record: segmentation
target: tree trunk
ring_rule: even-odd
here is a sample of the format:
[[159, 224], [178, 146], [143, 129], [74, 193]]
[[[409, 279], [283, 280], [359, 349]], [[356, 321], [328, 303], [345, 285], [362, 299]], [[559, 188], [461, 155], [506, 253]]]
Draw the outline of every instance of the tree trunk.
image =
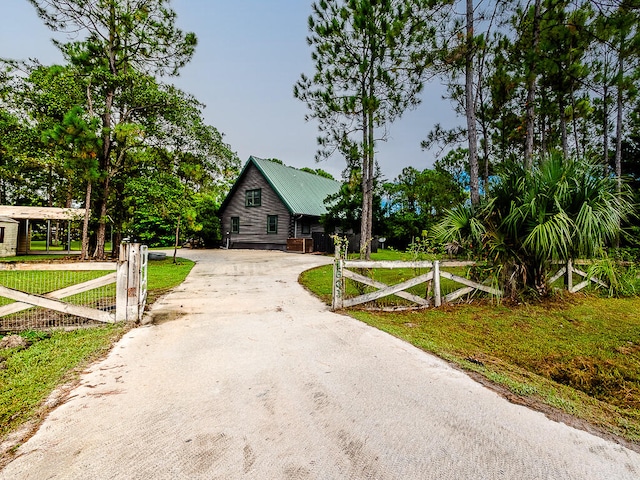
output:
[[176, 262], [177, 250], [179, 243], [180, 226], [181, 220], [181, 216], [179, 216], [178, 219], [175, 232], [175, 241], [174, 246], [173, 261], [174, 265]]
[[540, 145], [540, 150], [544, 156], [547, 151], [547, 115], [545, 112], [548, 110], [547, 105], [547, 98], [544, 89], [541, 93], [541, 104], [542, 104], [540, 120], [540, 138], [541, 136]]
[[100, 201], [99, 214], [99, 221], [96, 233], [96, 248], [94, 253], [94, 257], [101, 260], [105, 258], [106, 227], [108, 200], [110, 189], [110, 177], [108, 174], [104, 183], [103, 195]]
[[[373, 121], [374, 114], [371, 110], [371, 99], [374, 98], [374, 83], [373, 78], [374, 72], [369, 73], [371, 78], [364, 80], [361, 86], [362, 108], [362, 159], [362, 214], [361, 223], [360, 258], [369, 260], [371, 252], [373, 191], [374, 153], [374, 125]], [[369, 65], [374, 65], [375, 61], [371, 57]], [[371, 53], [373, 55], [374, 48], [372, 46]]]
[[564, 158], [568, 158], [568, 146], [567, 123], [565, 113], [565, 105], [562, 96], [559, 101], [559, 105], [558, 106], [560, 115], [561, 133], [561, 145]]
[[[88, 180], [86, 189], [85, 206], [85, 215], [83, 223], [82, 237], [81, 256], [81, 260], [88, 260], [89, 256], [89, 221], [91, 214], [91, 200], [92, 184], [91, 180]], [[68, 249], [72, 248], [69, 244]]]
[[531, 170], [533, 163], [534, 133], [535, 119], [535, 104], [537, 75], [536, 71], [537, 65], [535, 58], [538, 49], [540, 32], [540, 22], [541, 0], [535, 0], [533, 24], [532, 28], [533, 38], [532, 49], [533, 53], [531, 63], [529, 67], [527, 82], [526, 117], [526, 135], [524, 153], [524, 163], [527, 170]]
[[373, 129], [371, 114], [365, 111], [363, 114], [363, 145], [362, 152], [363, 156], [361, 176], [362, 175], [361, 183], [362, 187], [362, 208], [360, 250], [360, 255], [361, 259], [370, 259], [371, 247], [372, 213], [372, 199], [373, 187], [372, 169], [373, 154], [372, 156], [373, 146], [370, 141], [372, 136], [370, 133]]
[[480, 122], [482, 134], [482, 140], [481, 144], [483, 153], [483, 166], [482, 183], [484, 194], [486, 195], [488, 191], [489, 171], [489, 141], [490, 143], [485, 110], [484, 97], [482, 92], [482, 88], [480, 88], [479, 94], [481, 114], [481, 120]]
[[575, 147], [575, 152], [576, 158], [581, 158], [581, 151], [579, 139], [578, 126], [576, 119], [576, 108], [575, 93], [573, 85], [571, 87], [572, 118], [572, 124], [574, 137]]
[[603, 97], [603, 150], [604, 148], [603, 157], [603, 162], [605, 166], [609, 166], [609, 139], [608, 135], [609, 129], [609, 122], [608, 99], [609, 95], [607, 82], [606, 67], [605, 67]]
[[373, 114], [372, 112], [369, 117], [368, 126], [368, 143], [369, 157], [367, 179], [367, 188], [368, 192], [367, 199], [368, 207], [367, 230], [367, 241], [365, 254], [365, 258], [369, 261], [371, 254], [371, 249], [373, 229], [373, 205], [374, 187], [375, 165], [374, 137]]
[[[618, 65], [617, 94], [617, 98], [616, 131], [615, 165], [615, 173], [617, 181], [617, 193], [620, 194], [622, 187], [622, 146], [623, 110], [623, 87], [624, 63], [622, 53], [620, 53]], [[620, 47], [622, 51], [622, 41]]]
[[473, 42], [474, 30], [474, 21], [473, 17], [474, 11], [473, 4], [473, 0], [467, 0], [466, 5], [466, 20], [467, 24], [466, 31], [467, 36], [466, 41], [465, 85], [466, 113], [469, 154], [470, 182], [470, 193], [472, 205], [478, 205], [480, 201], [479, 190], [479, 174], [477, 142], [476, 107], [473, 83], [474, 77], [474, 68], [473, 63], [475, 54]]
[[[361, 260], [364, 256], [363, 252], [366, 250], [365, 243], [365, 234], [367, 227], [366, 219], [368, 215], [366, 171], [368, 170], [368, 160], [367, 141], [368, 137], [367, 130], [367, 118], [364, 101], [363, 102], [362, 121], [363, 125], [362, 134], [362, 141], [361, 178], [360, 177], [362, 193], [361, 215], [360, 236], [360, 243], [359, 247]], [[361, 94], [364, 100], [366, 92], [364, 85], [361, 86]]]
[[[615, 162], [616, 188], [617, 195], [621, 195], [622, 189], [622, 144], [623, 112], [623, 86], [624, 64], [622, 52], [623, 42], [621, 39], [618, 67], [617, 92], [616, 134]], [[615, 246], [620, 247], [620, 236], [617, 234], [615, 241]]]
[[122, 233], [121, 229], [117, 228], [115, 232], [113, 238], [112, 246], [111, 247], [111, 252], [112, 258], [117, 258], [117, 256], [119, 249], [119, 245], [121, 244], [122, 240]]
[[115, 92], [109, 91], [106, 96], [104, 111], [102, 116], [103, 132], [102, 138], [103, 140], [103, 149], [101, 153], [100, 165], [104, 179], [102, 194], [102, 198], [100, 198], [98, 214], [98, 227], [96, 233], [96, 247], [94, 253], [94, 257], [98, 259], [104, 259], [105, 253], [106, 220], [110, 190], [111, 160], [111, 152], [112, 148], [111, 129], [112, 109]]
[[[105, 259], [106, 223], [110, 190], [111, 162], [111, 153], [113, 145], [112, 140], [112, 114], [114, 101], [116, 92], [111, 88], [106, 91], [104, 110], [102, 115], [103, 131], [103, 148], [101, 162], [101, 167], [104, 180], [102, 195], [99, 204], [99, 212], [98, 227], [96, 233], [96, 247], [94, 253], [94, 257], [98, 259]], [[118, 68], [116, 64], [116, 49], [117, 35], [116, 6], [112, 1], [109, 5], [110, 15], [108, 28], [109, 32], [108, 49], [109, 69], [112, 75], [116, 76], [118, 73]]]

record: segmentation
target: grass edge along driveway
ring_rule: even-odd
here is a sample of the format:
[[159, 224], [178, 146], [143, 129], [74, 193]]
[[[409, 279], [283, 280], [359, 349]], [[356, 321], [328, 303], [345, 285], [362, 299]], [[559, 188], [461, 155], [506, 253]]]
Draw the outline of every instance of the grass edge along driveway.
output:
[[[56, 402], [47, 402], [53, 391], [60, 386], [68, 383], [71, 387], [88, 365], [104, 357], [112, 347], [133, 325], [119, 323], [72, 331], [38, 332], [20, 332], [29, 341], [30, 346], [23, 350], [15, 349], [0, 351], [0, 442], [7, 440], [11, 434], [16, 432], [18, 442], [23, 441], [36, 430], [40, 422], [52, 408], [56, 406]], [[173, 265], [172, 258], [161, 260], [150, 260], [148, 270], [148, 295], [147, 306], [176, 286], [182, 283], [194, 265], [192, 261], [180, 258]], [[10, 452], [18, 446], [10, 444], [15, 441], [10, 441], [0, 452], [6, 458], [4, 449]], [[28, 257], [27, 261], [47, 261], [52, 257]], [[9, 460], [3, 457], [0, 461], [0, 468]]]
[[[640, 451], [640, 317], [640, 298], [601, 298], [595, 295], [565, 294], [540, 304], [500, 305], [480, 302], [470, 305], [461, 305], [407, 312], [373, 312], [350, 308], [343, 312], [372, 326], [404, 340], [423, 350], [434, 354], [469, 372], [513, 401], [540, 410], [552, 418], [624, 443], [635, 450]], [[300, 278], [301, 284], [329, 304], [331, 300], [332, 266], [325, 266], [304, 272]]]

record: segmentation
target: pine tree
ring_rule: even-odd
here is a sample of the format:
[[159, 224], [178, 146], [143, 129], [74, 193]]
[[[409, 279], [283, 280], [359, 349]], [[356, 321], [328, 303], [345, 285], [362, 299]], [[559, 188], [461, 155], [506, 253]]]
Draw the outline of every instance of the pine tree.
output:
[[136, 135], [137, 128], [131, 125], [134, 112], [138, 112], [143, 106], [130, 103], [137, 89], [145, 85], [144, 78], [155, 75], [176, 75], [181, 67], [191, 59], [196, 45], [195, 34], [184, 33], [175, 26], [175, 12], [168, 7], [169, 0], [69, 0], [62, 2], [43, 0], [29, 0], [35, 7], [39, 15], [48, 27], [55, 31], [69, 33], [76, 37], [80, 31], [84, 36], [82, 40], [65, 43], [56, 42], [66, 59], [88, 79], [88, 111], [101, 119], [102, 147], [98, 157], [100, 171], [99, 200], [96, 215], [98, 219], [97, 238], [94, 256], [101, 259], [106, 254], [104, 250], [109, 201], [112, 191], [112, 183], [117, 176], [126, 152], [120, 145], [127, 145], [127, 135]]
[[313, 49], [312, 56], [315, 63], [315, 73], [311, 78], [303, 74], [294, 88], [294, 96], [305, 102], [311, 111], [307, 118], [317, 120], [320, 129], [318, 160], [339, 150], [345, 157], [349, 167], [355, 167], [360, 171], [362, 182], [361, 256], [369, 259], [371, 248], [374, 179], [376, 166], [375, 143], [386, 138], [388, 125], [406, 110], [418, 104], [426, 67], [430, 58], [430, 45], [434, 30], [429, 21], [430, 0], [323, 0], [312, 4], [313, 13], [309, 18], [310, 36], [306, 39]]

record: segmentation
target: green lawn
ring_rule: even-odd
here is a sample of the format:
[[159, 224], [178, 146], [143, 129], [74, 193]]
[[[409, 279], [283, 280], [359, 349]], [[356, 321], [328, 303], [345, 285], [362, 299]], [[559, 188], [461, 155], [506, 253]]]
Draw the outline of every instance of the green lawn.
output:
[[[34, 240], [32, 239], [30, 243], [30, 250], [35, 251], [46, 251], [46, 240]], [[66, 243], [58, 242], [58, 245], [49, 245], [49, 251], [66, 251]], [[71, 251], [81, 251], [81, 240], [71, 240]], [[110, 252], [111, 250], [111, 242], [106, 241], [105, 246], [105, 251]]]
[[[0, 439], [24, 422], [37, 416], [42, 412], [42, 403], [59, 384], [74, 380], [86, 365], [106, 354], [112, 346], [131, 326], [123, 324], [117, 324], [66, 332], [21, 332], [23, 336], [33, 343], [29, 348], [22, 350], [0, 350], [0, 411]], [[171, 258], [159, 261], [150, 261], [148, 269], [148, 304], [182, 282], [195, 263], [181, 258], [174, 265]], [[34, 256], [28, 259], [34, 262]]]
[[[523, 403], [535, 405], [544, 410], [549, 407], [589, 422], [598, 428], [640, 444], [640, 314], [640, 298], [604, 298], [587, 294], [559, 294], [554, 300], [538, 304], [509, 304], [483, 301], [472, 304], [405, 312], [373, 312], [357, 309], [345, 311], [355, 318], [407, 341], [418, 347], [483, 376], [489, 381], [506, 389]], [[327, 303], [331, 302], [332, 266], [325, 266], [301, 274], [301, 283]], [[402, 275], [376, 272], [376, 276], [395, 283]]]
[[37, 262], [44, 261], [55, 260], [59, 260], [63, 259], [68, 258], [66, 254], [44, 254], [42, 255], [24, 255], [20, 256], [0, 257], [0, 262], [7, 263]]

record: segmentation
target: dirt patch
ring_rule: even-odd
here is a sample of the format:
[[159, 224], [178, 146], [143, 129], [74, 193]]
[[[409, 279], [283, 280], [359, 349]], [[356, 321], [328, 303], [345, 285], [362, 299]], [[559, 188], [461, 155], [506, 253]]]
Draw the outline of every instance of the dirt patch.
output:
[[21, 336], [17, 335], [10, 335], [5, 337], [0, 340], [0, 349], [11, 349], [16, 348], [23, 349], [27, 348], [31, 343]]
[[640, 409], [640, 392], [638, 386], [638, 375], [634, 365], [621, 364], [602, 359], [596, 359], [586, 356], [578, 356], [568, 360], [557, 354], [540, 360], [535, 367], [535, 373], [563, 385], [567, 385], [592, 397], [623, 409]]
[[150, 319], [144, 323], [149, 323], [155, 325], [159, 325], [181, 319], [187, 314], [184, 312], [172, 310], [162, 310], [164, 311], [150, 312]]
[[635, 343], [629, 341], [626, 345], [617, 347], [618, 352], [623, 354], [628, 355], [640, 354], [640, 344], [633, 344]]

